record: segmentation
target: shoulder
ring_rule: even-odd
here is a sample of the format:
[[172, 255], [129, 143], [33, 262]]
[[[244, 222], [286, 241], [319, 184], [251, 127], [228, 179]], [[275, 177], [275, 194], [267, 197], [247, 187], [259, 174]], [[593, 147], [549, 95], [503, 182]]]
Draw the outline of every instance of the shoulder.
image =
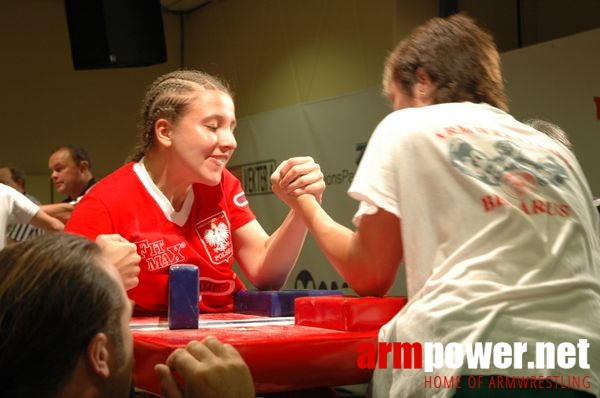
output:
[[35, 203], [30, 200], [24, 195], [15, 189], [4, 184], [0, 184], [0, 195], [4, 198], [20, 205], [23, 204], [30, 204], [35, 205]]
[[425, 137], [427, 132], [431, 131], [431, 125], [429, 119], [432, 118], [427, 106], [422, 108], [407, 108], [393, 112], [384, 117], [376, 127], [367, 144], [371, 147], [375, 147], [381, 150], [389, 151], [396, 147], [405, 148], [406, 142], [410, 142]]
[[25, 194], [26, 197], [33, 202], [38, 205], [42, 204], [41, 203], [38, 199], [31, 195], [27, 194]]
[[72, 216], [100, 211], [98, 210], [107, 211], [132, 202], [123, 200], [125, 198], [132, 198], [134, 190], [136, 176], [132, 168], [132, 164], [128, 163], [104, 177], [98, 180], [81, 199], [77, 204]]
[[394, 142], [415, 140], [420, 138], [426, 140], [435, 138], [437, 132], [451, 126], [459, 126], [465, 124], [476, 124], [487, 123], [496, 118], [513, 118], [505, 112], [484, 103], [459, 102], [459, 103], [444, 103], [415, 108], [407, 108], [390, 113], [378, 125], [373, 135], [374, 137], [382, 136], [378, 139], [389, 139], [393, 136]]
[[92, 194], [116, 192], [122, 189], [125, 189], [130, 186], [132, 180], [136, 178], [133, 169], [133, 163], [127, 163], [99, 180], [92, 186], [90, 188], [88, 192], [85, 196], [91, 195]]
[[14, 196], [14, 193], [18, 193], [15, 189], [4, 184], [0, 184], [0, 194], [2, 194], [4, 196]]
[[239, 187], [241, 190], [241, 182], [232, 172], [227, 169], [226, 168], [223, 172], [222, 181], [222, 185], [225, 186], [231, 187], [232, 186]]
[[27, 214], [31, 216], [38, 212], [39, 206], [30, 200], [24, 195], [13, 188], [0, 183], [0, 194], [1, 204], [3, 208], [2, 210], [11, 213], [18, 213]]

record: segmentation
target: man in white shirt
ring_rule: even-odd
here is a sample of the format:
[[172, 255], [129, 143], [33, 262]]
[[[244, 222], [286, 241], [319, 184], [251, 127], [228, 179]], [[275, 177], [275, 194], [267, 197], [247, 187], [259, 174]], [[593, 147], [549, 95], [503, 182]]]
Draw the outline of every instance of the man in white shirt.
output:
[[65, 225], [59, 220], [50, 216], [36, 204], [15, 189], [4, 184], [0, 184], [0, 250], [6, 245], [6, 234], [7, 225], [28, 223], [47, 231], [62, 231]]
[[[40, 206], [40, 202], [34, 197], [26, 193], [25, 188], [25, 180], [24, 173], [20, 170], [14, 167], [0, 167], [0, 183], [7, 185], [15, 189], [36, 204]], [[30, 238], [42, 235], [44, 233], [43, 229], [35, 227], [31, 224], [24, 223], [26, 224], [9, 224], [6, 233], [7, 240], [13, 242], [18, 242]]]

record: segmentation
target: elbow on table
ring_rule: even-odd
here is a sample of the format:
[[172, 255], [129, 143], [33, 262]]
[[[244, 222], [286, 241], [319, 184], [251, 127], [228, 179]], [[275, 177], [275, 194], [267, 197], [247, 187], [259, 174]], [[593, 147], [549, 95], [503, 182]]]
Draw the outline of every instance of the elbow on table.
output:
[[394, 278], [382, 279], [371, 278], [367, 278], [363, 277], [352, 281], [348, 280], [348, 285], [360, 296], [368, 296], [381, 297], [386, 295], [390, 290], [394, 282]]
[[386, 295], [388, 293], [389, 289], [384, 289], [376, 287], [364, 287], [360, 286], [354, 287], [351, 284], [350, 286], [359, 296], [363, 297], [367, 296], [374, 297], [382, 297]]
[[256, 289], [261, 290], [279, 290], [283, 288], [290, 274], [276, 274], [270, 273], [272, 274], [253, 275], [255, 276], [246, 275], [249, 281]]

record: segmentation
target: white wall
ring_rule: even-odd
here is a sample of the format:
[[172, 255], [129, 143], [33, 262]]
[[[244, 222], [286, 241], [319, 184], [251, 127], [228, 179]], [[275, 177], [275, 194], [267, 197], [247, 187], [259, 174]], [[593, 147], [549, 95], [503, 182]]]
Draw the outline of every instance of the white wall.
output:
[[592, 190], [596, 195], [600, 195], [600, 171], [597, 159], [600, 146], [600, 133], [599, 106], [594, 101], [594, 97], [600, 97], [600, 28], [590, 31], [501, 54], [512, 113], [521, 120], [534, 117], [549, 120], [559, 125], [569, 134], [579, 160], [589, 180]]

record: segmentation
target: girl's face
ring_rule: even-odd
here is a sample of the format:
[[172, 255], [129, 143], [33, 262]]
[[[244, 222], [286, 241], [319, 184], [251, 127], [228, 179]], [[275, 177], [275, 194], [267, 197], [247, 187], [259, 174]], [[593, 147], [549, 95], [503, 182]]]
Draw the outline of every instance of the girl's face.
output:
[[197, 182], [212, 186], [220, 184], [222, 171], [231, 157], [237, 145], [233, 132], [236, 125], [235, 111], [233, 100], [228, 94], [218, 90], [210, 89], [201, 89], [197, 94], [186, 112], [176, 124], [171, 126], [171, 151], [173, 155], [172, 159], [180, 173], [179, 177], [193, 182]]

